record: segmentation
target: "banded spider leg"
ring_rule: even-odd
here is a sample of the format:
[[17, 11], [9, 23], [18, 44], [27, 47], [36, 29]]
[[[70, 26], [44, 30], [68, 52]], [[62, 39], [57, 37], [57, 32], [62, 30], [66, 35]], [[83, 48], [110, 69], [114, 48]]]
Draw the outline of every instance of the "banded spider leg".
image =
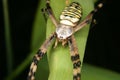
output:
[[31, 64], [29, 73], [28, 74], [28, 78], [26, 79], [31, 80], [35, 80], [35, 73], [37, 69], [37, 65], [39, 60], [43, 57], [43, 54], [44, 56], [46, 52], [48, 47], [53, 40], [56, 36], [54, 32], [50, 37], [46, 40], [38, 51], [37, 53], [33, 58], [33, 60]]
[[78, 50], [74, 36], [72, 35], [69, 39], [68, 41], [70, 49], [71, 56], [71, 60], [73, 63], [73, 80], [80, 80], [81, 78], [80, 79], [81, 75], [81, 63], [79, 55]]

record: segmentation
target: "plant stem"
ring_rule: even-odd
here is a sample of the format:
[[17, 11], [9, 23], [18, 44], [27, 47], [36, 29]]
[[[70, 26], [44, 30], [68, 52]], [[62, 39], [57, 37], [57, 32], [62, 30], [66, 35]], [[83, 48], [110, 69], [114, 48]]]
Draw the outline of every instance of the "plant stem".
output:
[[9, 18], [8, 5], [8, 1], [7, 0], [3, 0], [3, 5], [4, 19], [5, 33], [3, 34], [5, 34], [6, 48], [6, 52], [7, 66], [7, 73], [8, 75], [11, 71], [12, 72], [13, 61], [12, 58], [13, 60], [12, 49], [11, 43], [10, 32], [10, 27]]

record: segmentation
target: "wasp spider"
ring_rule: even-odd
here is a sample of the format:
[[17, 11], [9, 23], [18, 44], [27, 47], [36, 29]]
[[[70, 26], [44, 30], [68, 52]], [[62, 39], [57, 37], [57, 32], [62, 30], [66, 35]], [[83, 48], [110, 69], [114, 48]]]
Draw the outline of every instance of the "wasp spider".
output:
[[79, 55], [77, 45], [76, 47], [76, 42], [73, 34], [78, 31], [86, 25], [90, 23], [92, 19], [93, 14], [96, 12], [98, 12], [96, 11], [104, 5], [101, 3], [99, 3], [97, 7], [87, 15], [85, 19], [81, 22], [79, 23], [80, 20], [82, 15], [82, 10], [81, 5], [77, 2], [73, 2], [69, 5], [65, 7], [65, 8], [61, 14], [60, 17], [60, 21], [58, 22], [55, 17], [51, 7], [50, 5], [50, 1], [48, 0], [46, 0], [46, 7], [45, 11], [46, 11], [49, 17], [52, 21], [56, 28], [56, 31], [47, 39], [46, 40], [42, 45], [35, 56], [33, 58], [32, 65], [31, 63], [30, 70], [28, 76], [28, 80], [35, 80], [35, 73], [37, 69], [37, 65], [39, 60], [44, 56], [46, 52], [48, 47], [53, 40], [56, 39], [55, 46], [56, 47], [58, 42], [61, 42], [63, 46], [64, 45], [67, 43], [68, 43], [70, 49], [71, 59], [71, 60], [73, 64], [73, 80], [81, 80], [81, 63]]

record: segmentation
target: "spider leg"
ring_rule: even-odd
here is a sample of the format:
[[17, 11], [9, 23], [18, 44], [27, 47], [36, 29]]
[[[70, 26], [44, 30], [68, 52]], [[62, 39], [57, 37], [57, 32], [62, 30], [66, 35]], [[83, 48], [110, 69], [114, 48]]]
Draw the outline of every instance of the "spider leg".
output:
[[77, 32], [78, 31], [86, 25], [90, 23], [94, 14], [99, 10], [97, 9], [100, 9], [103, 5], [103, 3], [99, 3], [97, 6], [96, 8], [95, 6], [95, 9], [89, 13], [85, 19], [81, 22], [74, 28], [74, 32]]
[[81, 80], [81, 63], [79, 55], [78, 50], [74, 36], [72, 35], [68, 41], [70, 49], [71, 55], [71, 59], [73, 63], [73, 80]]
[[42, 8], [41, 11], [43, 16], [45, 20], [46, 22], [47, 20], [47, 15], [45, 14], [46, 12], [45, 8]]
[[50, 5], [50, 0], [46, 0], [46, 9], [45, 9], [48, 15], [52, 21], [55, 26], [57, 27], [59, 22], [57, 20], [55, 17], [55, 16]]
[[38, 62], [43, 56], [46, 52], [48, 47], [53, 40], [55, 37], [56, 39], [56, 34], [54, 32], [43, 44], [38, 51], [36, 55], [35, 53], [35, 57], [34, 55], [33, 60], [30, 67], [30, 71], [29, 71], [27, 80], [35, 80], [35, 73], [37, 69], [37, 66]]

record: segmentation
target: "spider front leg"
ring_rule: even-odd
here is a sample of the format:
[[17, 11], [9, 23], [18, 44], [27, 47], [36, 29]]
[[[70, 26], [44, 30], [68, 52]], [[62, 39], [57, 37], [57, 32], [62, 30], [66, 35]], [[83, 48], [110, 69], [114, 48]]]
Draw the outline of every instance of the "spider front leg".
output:
[[57, 27], [59, 22], [57, 20], [55, 17], [55, 16], [52, 9], [50, 5], [50, 0], [46, 0], [46, 6], [45, 10], [52, 21], [55, 26]]
[[81, 80], [81, 63], [79, 55], [78, 50], [74, 36], [72, 35], [68, 41], [70, 49], [71, 55], [71, 59], [73, 63], [73, 80]]
[[31, 80], [35, 80], [35, 73], [37, 69], [37, 66], [38, 62], [43, 56], [46, 52], [48, 47], [53, 40], [56, 36], [56, 34], [54, 33], [46, 40], [38, 51], [37, 53], [33, 58], [33, 60], [31, 64], [29, 73], [28, 74], [28, 78], [26, 79]]
[[96, 8], [95, 6], [95, 9], [89, 13], [85, 19], [77, 25], [74, 29], [74, 33], [78, 31], [86, 25], [90, 23], [94, 14], [99, 10], [97, 9], [100, 9], [103, 5], [103, 3], [99, 3], [97, 6]]

